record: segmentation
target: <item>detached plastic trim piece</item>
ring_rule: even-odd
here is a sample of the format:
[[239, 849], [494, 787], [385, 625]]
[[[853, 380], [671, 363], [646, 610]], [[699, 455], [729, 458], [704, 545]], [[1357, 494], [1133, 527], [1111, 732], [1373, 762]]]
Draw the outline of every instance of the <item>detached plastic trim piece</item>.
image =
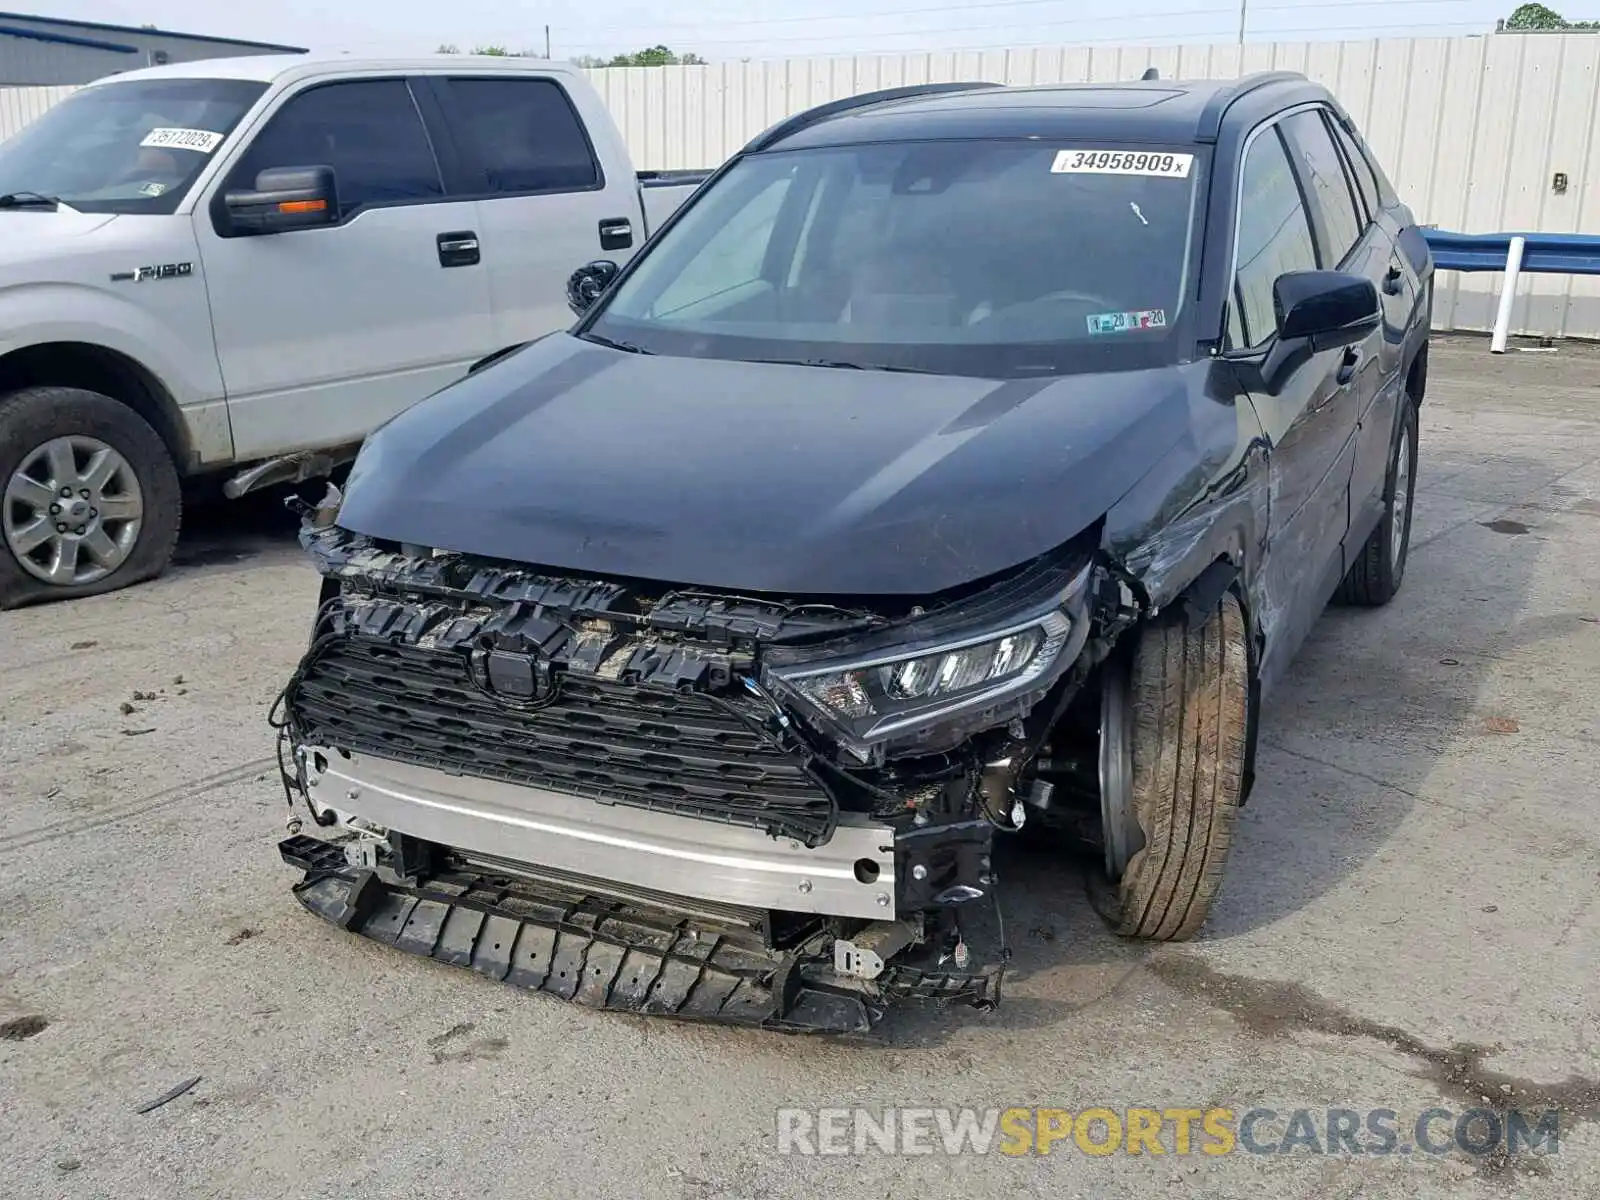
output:
[[921, 962], [892, 962], [872, 992], [823, 982], [831, 974], [832, 939], [814, 934], [795, 946], [774, 948], [748, 930], [723, 930], [675, 912], [523, 882], [504, 888], [505, 880], [475, 871], [453, 871], [414, 887], [386, 881], [376, 871], [350, 866], [340, 846], [301, 834], [278, 844], [284, 861], [306, 873], [293, 890], [305, 908], [335, 925], [412, 954], [471, 969], [486, 977], [597, 1009], [758, 1028], [774, 1032], [849, 1035], [869, 1034], [893, 1000], [920, 1000], [990, 1009], [999, 1002], [1004, 967], [996, 961], [953, 972], [925, 953]]
[[866, 1034], [884, 1011], [864, 994], [803, 981], [799, 968], [811, 958], [698, 928], [686, 919], [604, 900], [544, 898], [519, 889], [515, 894], [436, 879], [414, 889], [385, 882], [374, 872], [348, 866], [339, 847], [300, 834], [279, 844], [283, 860], [308, 872], [293, 891], [306, 909], [341, 927], [409, 953], [472, 969], [489, 978], [594, 1008], [799, 1033]]

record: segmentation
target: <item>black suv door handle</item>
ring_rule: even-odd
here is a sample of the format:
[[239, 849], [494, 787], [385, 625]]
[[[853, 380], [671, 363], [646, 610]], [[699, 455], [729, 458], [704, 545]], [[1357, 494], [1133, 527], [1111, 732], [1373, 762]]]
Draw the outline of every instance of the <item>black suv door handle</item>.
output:
[[1336, 382], [1342, 387], [1348, 385], [1355, 377], [1361, 358], [1360, 352], [1354, 346], [1346, 349], [1336, 373]]
[[473, 231], [458, 231], [439, 234], [436, 239], [440, 266], [448, 268], [474, 265], [480, 263], [480, 248], [477, 236]]
[[1388, 295], [1396, 295], [1401, 292], [1403, 275], [1402, 268], [1397, 264], [1391, 264], [1383, 279], [1382, 288], [1383, 292]]
[[630, 219], [626, 218], [601, 219], [598, 226], [601, 249], [610, 251], [631, 248], [633, 244], [633, 233]]

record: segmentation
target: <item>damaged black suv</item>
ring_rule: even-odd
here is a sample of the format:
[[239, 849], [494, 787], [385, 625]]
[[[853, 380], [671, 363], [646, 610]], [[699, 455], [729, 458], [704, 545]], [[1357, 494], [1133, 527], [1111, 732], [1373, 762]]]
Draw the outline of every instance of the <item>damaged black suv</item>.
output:
[[898, 996], [995, 1002], [1004, 959], [993, 843], [1027, 824], [1070, 830], [1102, 854], [1119, 933], [1163, 940], [1194, 935], [1218, 892], [1237, 810], [1249, 791], [1259, 706], [1328, 600], [1382, 605], [1405, 571], [1433, 286], [1427, 245], [1349, 120], [1325, 90], [1291, 74], [1224, 82], [1033, 88], [945, 85], [895, 89], [823, 106], [779, 124], [722, 167], [625, 270], [596, 262], [572, 279], [577, 325], [503, 357], [381, 428], [302, 533], [325, 579], [311, 644], [278, 709], [287, 784], [330, 837], [292, 831], [282, 855], [306, 873], [296, 892], [313, 911], [397, 947], [596, 1006], [804, 1030], [863, 1030]]

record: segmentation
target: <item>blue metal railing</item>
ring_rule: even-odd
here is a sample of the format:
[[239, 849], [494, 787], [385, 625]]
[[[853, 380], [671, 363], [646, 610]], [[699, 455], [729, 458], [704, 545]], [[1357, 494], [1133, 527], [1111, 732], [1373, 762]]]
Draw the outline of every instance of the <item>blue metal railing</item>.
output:
[[1518, 281], [1522, 272], [1580, 275], [1600, 275], [1600, 236], [1580, 234], [1531, 234], [1503, 233], [1468, 235], [1424, 227], [1423, 233], [1438, 268], [1469, 272], [1504, 272], [1490, 346], [1492, 353], [1504, 353], [1507, 347]]
[[1428, 228], [1423, 230], [1438, 268], [1470, 272], [1502, 272], [1506, 269], [1512, 238], [1521, 236], [1525, 243], [1520, 265], [1522, 272], [1600, 275], [1600, 235], [1575, 234], [1501, 233], [1470, 235]]

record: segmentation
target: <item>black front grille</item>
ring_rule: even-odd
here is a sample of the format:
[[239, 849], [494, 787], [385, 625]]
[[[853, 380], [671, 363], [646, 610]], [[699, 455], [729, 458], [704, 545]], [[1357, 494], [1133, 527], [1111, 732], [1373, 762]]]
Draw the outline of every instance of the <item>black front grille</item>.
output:
[[610, 802], [751, 826], [816, 845], [831, 835], [837, 807], [796, 758], [785, 753], [716, 699], [702, 694], [625, 683], [567, 672], [555, 700], [543, 708], [512, 707], [474, 685], [465, 651], [430, 649], [351, 636], [332, 639], [310, 655], [288, 697], [288, 714], [298, 736], [305, 741], [470, 775], [554, 789]]

